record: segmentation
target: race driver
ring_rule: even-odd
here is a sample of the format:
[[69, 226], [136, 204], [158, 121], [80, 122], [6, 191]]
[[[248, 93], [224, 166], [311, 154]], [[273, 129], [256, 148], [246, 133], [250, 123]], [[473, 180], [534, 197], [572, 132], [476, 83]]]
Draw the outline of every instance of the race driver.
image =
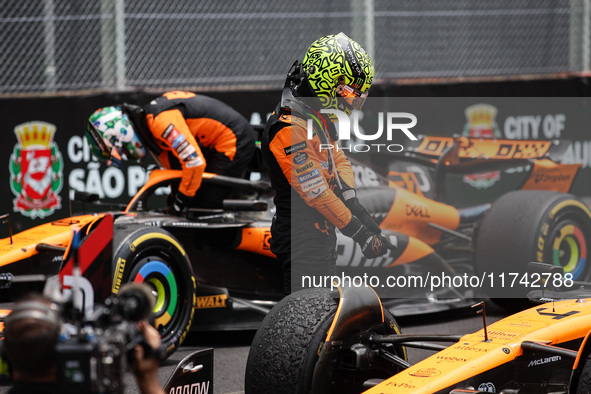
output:
[[[296, 61], [288, 74], [280, 103], [266, 124], [261, 143], [263, 156], [269, 167], [269, 173], [276, 195], [274, 199], [276, 210], [271, 229], [271, 249], [282, 265], [284, 280], [283, 286], [286, 293], [300, 289], [302, 276], [328, 276], [334, 274], [336, 258], [336, 240], [335, 227], [358, 243], [366, 258], [374, 258], [385, 254], [394, 247], [382, 233], [379, 227], [358, 200], [354, 187], [354, 174], [349, 161], [342, 151], [337, 149], [337, 132], [332, 120], [327, 114], [320, 113], [320, 109], [338, 109], [349, 115], [353, 109], [359, 109], [367, 96], [373, 77], [373, 65], [370, 58], [360, 45], [342, 33], [320, 38], [309, 47], [301, 64]], [[312, 128], [312, 139], [308, 138], [308, 120]]]
[[203, 207], [212, 208], [221, 207], [221, 201], [229, 196], [231, 189], [222, 186], [208, 185], [206, 192], [199, 192], [204, 171], [232, 177], [242, 177], [255, 151], [255, 133], [246, 119], [233, 109], [221, 101], [206, 96], [184, 91], [174, 91], [165, 93], [142, 108], [134, 105], [126, 104], [101, 108], [95, 111], [89, 118], [86, 135], [94, 156], [113, 165], [119, 165], [122, 158], [133, 161], [141, 161], [148, 151], [163, 168], [182, 169], [182, 179], [169, 210], [173, 214], [179, 214], [195, 200]]

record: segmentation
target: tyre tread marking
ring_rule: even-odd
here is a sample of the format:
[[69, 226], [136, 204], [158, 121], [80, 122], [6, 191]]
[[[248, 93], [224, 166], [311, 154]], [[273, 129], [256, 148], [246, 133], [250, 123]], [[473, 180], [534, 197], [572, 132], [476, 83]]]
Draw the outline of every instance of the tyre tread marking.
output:
[[186, 256], [185, 250], [176, 240], [171, 237], [167, 235], [153, 232], [155, 233], [148, 233], [144, 234], [137, 238], [130, 244], [130, 248], [134, 250], [143, 242], [149, 239], [154, 238], [158, 238], [166, 240], [174, 245], [180, 251], [183, 256]]
[[582, 202], [575, 200], [571, 199], [567, 199], [567, 200], [562, 201], [554, 206], [550, 212], [549, 215], [550, 219], [553, 219], [556, 213], [565, 207], [570, 205], [576, 207], [580, 209], [591, 219], [591, 212], [588, 207], [583, 204]]

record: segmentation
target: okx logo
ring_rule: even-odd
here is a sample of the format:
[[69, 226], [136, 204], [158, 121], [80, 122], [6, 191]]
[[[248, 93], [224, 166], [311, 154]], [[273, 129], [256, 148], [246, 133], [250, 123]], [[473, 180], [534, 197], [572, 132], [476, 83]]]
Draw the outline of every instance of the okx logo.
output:
[[57, 146], [53, 141], [56, 128], [53, 124], [37, 121], [22, 124], [15, 127], [15, 131], [18, 141], [14, 148], [10, 161], [11, 189], [15, 196], [14, 203], [14, 210], [34, 219], [49, 216], [57, 209], [61, 208], [61, 199], [58, 194], [62, 187], [63, 160]]
[[[337, 128], [338, 140], [342, 143], [336, 146], [330, 143], [321, 143], [319, 150], [345, 150], [351, 152], [367, 152], [372, 151], [381, 152], [400, 152], [404, 149], [403, 145], [396, 143], [391, 143], [395, 138], [399, 138], [401, 132], [405, 137], [415, 142], [418, 138], [409, 130], [417, 124], [417, 119], [415, 115], [405, 112], [378, 112], [378, 128], [376, 132], [372, 134], [365, 134], [361, 129], [359, 125], [359, 111], [354, 111], [352, 115], [352, 122], [345, 112], [334, 109], [321, 109], [320, 112], [324, 114], [330, 114], [338, 119]], [[312, 139], [314, 132], [312, 119], [307, 119], [307, 138]], [[384, 133], [386, 138], [387, 143], [370, 142], [372, 141], [383, 140]]]

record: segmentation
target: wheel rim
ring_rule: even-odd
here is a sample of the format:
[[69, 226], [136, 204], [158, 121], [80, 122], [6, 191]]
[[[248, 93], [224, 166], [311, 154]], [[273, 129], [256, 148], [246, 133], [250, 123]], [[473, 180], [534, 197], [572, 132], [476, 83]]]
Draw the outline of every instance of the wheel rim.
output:
[[156, 328], [160, 328], [165, 326], [170, 323], [176, 311], [179, 299], [177, 282], [172, 270], [167, 264], [159, 260], [148, 260], [139, 265], [139, 269], [131, 279], [134, 283], [148, 283], [156, 293], [156, 302], [153, 310]]
[[569, 273], [573, 275], [574, 280], [579, 279], [585, 270], [587, 249], [585, 238], [582, 231], [575, 224], [569, 224], [561, 227], [554, 239], [552, 256], [554, 265], [563, 267], [565, 273]]

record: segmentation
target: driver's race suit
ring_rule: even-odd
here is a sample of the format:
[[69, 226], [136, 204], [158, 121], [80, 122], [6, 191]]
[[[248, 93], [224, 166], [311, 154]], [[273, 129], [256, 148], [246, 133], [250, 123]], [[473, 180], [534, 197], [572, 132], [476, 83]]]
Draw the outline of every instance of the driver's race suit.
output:
[[[314, 130], [312, 138], [308, 140], [306, 120], [290, 109], [279, 105], [266, 124], [261, 143], [263, 156], [269, 167], [269, 175], [276, 194], [274, 199], [276, 210], [271, 229], [272, 237], [270, 242], [271, 250], [281, 263], [284, 275], [284, 289], [286, 293], [301, 288], [303, 276], [322, 275], [334, 275], [336, 259], [336, 240], [335, 227], [341, 229], [351, 222], [352, 213], [342, 201], [339, 195], [342, 189], [354, 188], [354, 174], [349, 161], [342, 151], [337, 149], [337, 143], [329, 134], [327, 130], [335, 125], [316, 112], [308, 108], [315, 120], [312, 125]], [[293, 273], [293, 284], [289, 275]]]
[[[175, 91], [166, 93], [145, 106], [147, 126], [153, 138], [162, 150], [158, 157], [164, 167], [183, 170], [179, 191], [183, 196], [194, 197], [201, 185], [203, 171], [217, 174], [238, 177], [242, 176], [255, 151], [255, 133], [247, 120], [235, 110], [219, 100], [190, 92]], [[204, 205], [220, 203], [229, 191], [223, 188], [208, 187], [206, 191], [196, 196], [195, 200]]]

